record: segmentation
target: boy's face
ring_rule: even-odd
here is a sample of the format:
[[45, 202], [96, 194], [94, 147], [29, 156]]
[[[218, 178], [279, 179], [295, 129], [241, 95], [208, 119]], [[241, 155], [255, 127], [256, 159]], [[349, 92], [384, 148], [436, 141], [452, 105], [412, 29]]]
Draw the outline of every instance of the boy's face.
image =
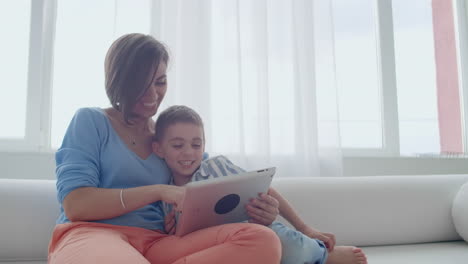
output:
[[160, 157], [164, 159], [171, 170], [174, 178], [174, 180], [188, 182], [193, 174], [200, 165], [203, 157], [204, 149], [204, 136], [202, 127], [199, 126], [192, 123], [176, 123], [167, 128], [161, 141], [153, 143], [153, 151]]

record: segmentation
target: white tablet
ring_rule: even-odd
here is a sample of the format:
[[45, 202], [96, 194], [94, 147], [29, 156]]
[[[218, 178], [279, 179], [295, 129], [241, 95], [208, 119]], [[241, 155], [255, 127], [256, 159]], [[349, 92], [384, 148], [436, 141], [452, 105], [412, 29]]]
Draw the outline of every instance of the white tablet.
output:
[[275, 167], [265, 169], [200, 181], [190, 183], [186, 185], [186, 192], [184, 200], [178, 210], [180, 210], [176, 227], [176, 236], [182, 236], [197, 230], [217, 225], [229, 223], [241, 222], [249, 219], [245, 207], [251, 198], [257, 198], [259, 193], [267, 193], [269, 187], [276, 169]]

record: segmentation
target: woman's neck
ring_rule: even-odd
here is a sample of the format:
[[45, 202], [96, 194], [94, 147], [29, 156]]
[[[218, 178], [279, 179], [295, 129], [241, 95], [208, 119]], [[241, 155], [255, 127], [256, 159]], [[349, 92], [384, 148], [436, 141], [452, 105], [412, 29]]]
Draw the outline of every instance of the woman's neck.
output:
[[153, 134], [154, 132], [154, 123], [152, 119], [150, 118], [138, 117], [130, 118], [128, 124], [125, 120], [123, 113], [115, 109], [112, 109], [113, 112], [117, 119], [126, 127], [130, 129], [139, 134], [146, 134], [148, 133]]

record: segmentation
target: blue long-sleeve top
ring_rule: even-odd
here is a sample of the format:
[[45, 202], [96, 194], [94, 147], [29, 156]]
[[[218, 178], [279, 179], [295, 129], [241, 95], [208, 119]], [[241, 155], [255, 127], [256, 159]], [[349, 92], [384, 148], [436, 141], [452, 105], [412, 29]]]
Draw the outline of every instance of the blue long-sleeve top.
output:
[[[64, 212], [62, 204], [65, 197], [72, 191], [81, 187], [113, 188], [117, 189], [136, 187], [155, 184], [169, 184], [170, 172], [163, 160], [152, 153], [146, 160], [141, 158], [128, 148], [115, 131], [104, 111], [99, 108], [82, 108], [76, 112], [66, 132], [61, 146], [56, 153], [57, 198], [60, 204], [60, 215], [57, 220], [57, 224], [69, 222]], [[115, 218], [95, 221], [96, 222], [118, 225], [131, 226], [155, 230], [155, 229], [164, 230], [164, 219], [159, 201]]]

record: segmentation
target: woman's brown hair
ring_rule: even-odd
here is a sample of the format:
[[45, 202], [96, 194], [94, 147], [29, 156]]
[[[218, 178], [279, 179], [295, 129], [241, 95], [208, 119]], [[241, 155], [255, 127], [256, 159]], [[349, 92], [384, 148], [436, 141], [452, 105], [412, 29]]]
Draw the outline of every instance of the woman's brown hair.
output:
[[123, 36], [114, 41], [107, 53], [105, 60], [105, 82], [106, 92], [112, 106], [117, 110], [122, 112], [126, 123], [130, 124], [129, 119], [135, 116], [133, 110], [138, 100], [146, 91], [154, 80], [157, 69], [162, 62], [167, 65], [169, 58], [168, 51], [164, 45], [151, 36], [138, 33], [123, 35]]

